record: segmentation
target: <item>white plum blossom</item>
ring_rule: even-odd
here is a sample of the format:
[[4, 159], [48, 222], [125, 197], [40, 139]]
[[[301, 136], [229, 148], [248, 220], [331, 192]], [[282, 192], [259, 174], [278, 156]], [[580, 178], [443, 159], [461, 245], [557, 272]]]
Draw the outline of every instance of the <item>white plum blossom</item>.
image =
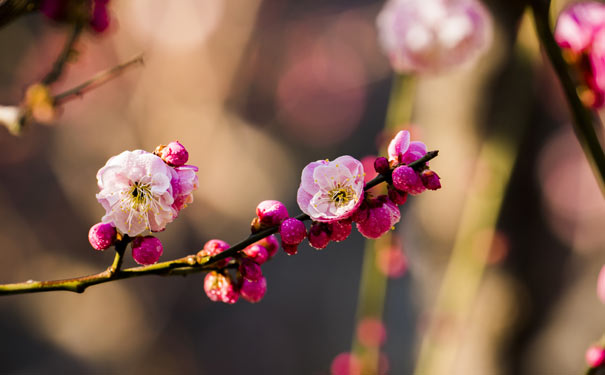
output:
[[438, 72], [471, 60], [482, 52], [491, 41], [492, 35], [492, 23], [490, 15], [478, 0], [388, 0], [376, 19], [381, 47], [389, 57], [394, 70], [400, 73], [429, 72]]
[[173, 205], [175, 201], [173, 194], [173, 180], [178, 179], [178, 173], [158, 156], [142, 150], [126, 151], [109, 159], [104, 167], [99, 170], [97, 174], [98, 185], [101, 191], [95, 196], [107, 212], [101, 220], [105, 223], [113, 223], [119, 231], [130, 236], [136, 236], [148, 230], [156, 232], [164, 229], [177, 215], [177, 210]]
[[322, 222], [333, 222], [350, 217], [361, 204], [364, 193], [364, 172], [362, 163], [350, 156], [344, 155], [332, 161], [322, 160], [310, 163], [302, 170], [301, 183], [297, 196], [297, 201], [302, 211], [310, 216], [311, 220]]

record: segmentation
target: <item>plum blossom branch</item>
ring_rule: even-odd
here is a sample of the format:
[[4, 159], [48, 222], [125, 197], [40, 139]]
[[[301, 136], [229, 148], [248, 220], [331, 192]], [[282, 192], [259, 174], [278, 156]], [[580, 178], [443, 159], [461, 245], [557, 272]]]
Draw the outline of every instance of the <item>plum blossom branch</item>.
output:
[[[5, 284], [0, 285], [0, 295], [32, 293], [52, 291], [69, 291], [79, 293], [84, 292], [88, 287], [99, 284], [118, 280], [149, 275], [159, 275], [163, 276], [184, 275], [211, 270], [217, 267], [218, 262], [235, 255], [250, 245], [277, 232], [280, 225], [274, 225], [251, 235], [245, 239], [217, 255], [201, 257], [195, 254], [172, 260], [157, 263], [150, 265], [121, 269], [123, 255], [127, 246], [133, 239], [126, 235], [114, 244], [116, 255], [111, 266], [104, 271], [90, 275], [62, 280], [40, 281], [29, 280], [24, 282]], [[427, 162], [438, 156], [438, 151], [429, 151], [422, 157], [408, 164], [407, 166], [418, 170], [423, 168]], [[363, 190], [367, 190], [381, 183], [389, 181], [391, 177], [387, 174], [380, 174], [366, 184]], [[311, 220], [309, 215], [301, 213], [294, 218], [303, 221]], [[220, 269], [233, 267], [228, 263]]]
[[550, 1], [532, 0], [531, 4], [537, 32], [547, 55], [558, 77], [570, 108], [573, 119], [574, 130], [579, 141], [588, 159], [591, 163], [594, 169], [595, 175], [604, 196], [605, 194], [605, 153], [599, 141], [595, 127], [598, 120], [584, 105], [578, 96], [576, 88], [569, 74], [568, 67], [562, 55], [561, 50], [555, 40], [550, 26], [549, 15]]

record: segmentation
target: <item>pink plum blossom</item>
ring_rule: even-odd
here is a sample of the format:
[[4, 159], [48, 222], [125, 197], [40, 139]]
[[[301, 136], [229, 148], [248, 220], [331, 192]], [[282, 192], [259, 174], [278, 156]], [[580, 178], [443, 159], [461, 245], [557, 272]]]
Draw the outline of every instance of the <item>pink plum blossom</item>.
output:
[[351, 219], [346, 219], [331, 223], [331, 232], [330, 239], [331, 241], [340, 242], [345, 240], [350, 234], [352, 230], [352, 223]]
[[306, 228], [303, 222], [295, 218], [290, 218], [285, 220], [280, 224], [279, 231], [283, 244], [292, 245], [298, 245], [303, 241], [306, 236]]
[[318, 250], [325, 248], [329, 244], [330, 240], [331, 225], [326, 223], [314, 222], [309, 229], [308, 236], [309, 244], [314, 248]]
[[157, 155], [168, 164], [175, 167], [183, 166], [188, 161], [189, 155], [187, 150], [182, 144], [177, 141], [173, 141], [166, 145], [159, 145], [153, 153]]
[[410, 141], [410, 133], [406, 129], [398, 132], [388, 145], [388, 161], [394, 166], [400, 164], [408, 164], [419, 159], [427, 153], [427, 147], [423, 142], [417, 141]]
[[220, 301], [230, 304], [234, 303], [239, 299], [239, 294], [230, 277], [216, 271], [211, 271], [205, 276], [204, 283], [204, 289], [209, 299], [215, 302]]
[[[202, 258], [209, 257], [217, 255], [230, 248], [230, 245], [226, 242], [219, 239], [211, 239], [205, 243], [202, 249], [197, 254], [198, 262], [202, 261]], [[231, 258], [227, 258], [217, 262], [217, 267], [224, 267], [228, 263]]]
[[198, 175], [197, 177], [198, 167], [191, 165], [182, 165], [184, 166], [175, 167], [173, 177], [171, 181], [173, 192], [174, 202], [172, 206], [176, 211], [177, 213], [189, 204], [193, 202], [193, 192], [198, 186]]
[[349, 156], [341, 156], [333, 161], [323, 160], [310, 163], [302, 170], [301, 183], [297, 196], [297, 201], [302, 211], [308, 215], [312, 220], [322, 222], [332, 222], [351, 217], [361, 203], [363, 195], [364, 183], [364, 170], [361, 162]]
[[422, 171], [420, 175], [423, 185], [428, 189], [433, 190], [437, 190], [441, 188], [441, 186], [440, 177], [433, 171], [429, 169], [425, 169], [427, 170]]
[[259, 302], [265, 295], [267, 288], [266, 278], [261, 276], [258, 280], [253, 281], [243, 278], [240, 289], [240, 293], [242, 297], [249, 302], [254, 303]]
[[259, 203], [256, 209], [257, 216], [262, 224], [269, 226], [274, 226], [280, 224], [284, 220], [288, 218], [288, 212], [284, 204], [278, 201], [274, 200], [266, 200]]
[[492, 23], [491, 16], [479, 1], [475, 0], [388, 0], [377, 18], [377, 23], [380, 45], [389, 57], [393, 69], [399, 73], [422, 72], [439, 72], [472, 60], [481, 54], [492, 41]]
[[367, 208], [364, 208], [365, 214], [357, 216], [357, 229], [365, 238], [375, 239], [380, 237], [391, 229], [394, 225], [400, 221], [400, 212], [398, 207], [385, 196], [380, 196], [380, 197], [368, 200]]
[[152, 236], [146, 236], [144, 237], [136, 237], [132, 242], [132, 255], [134, 260], [139, 264], [144, 265], [148, 265], [155, 264], [159, 259], [163, 252], [163, 248], [162, 244], [160, 240]]
[[262, 276], [262, 272], [261, 268], [257, 263], [252, 260], [248, 258], [242, 259], [238, 269], [241, 275], [246, 279], [251, 281], [255, 281], [259, 280]]
[[595, 108], [601, 108], [605, 103], [605, 4], [594, 1], [572, 3], [560, 13], [554, 32], [555, 39], [561, 48], [570, 52], [567, 56], [570, 63], [574, 64], [579, 71], [582, 83], [588, 88], [587, 92], [591, 95], [582, 95], [582, 99], [585, 105]]
[[426, 189], [421, 178], [417, 172], [412, 168], [404, 165], [398, 167], [394, 170], [392, 174], [392, 178], [393, 186], [400, 191], [409, 193], [415, 195], [422, 193]]
[[581, 53], [590, 48], [597, 33], [605, 27], [605, 4], [595, 1], [585, 1], [581, 2], [574, 2], [564, 9], [560, 14], [557, 20], [554, 35], [556, 42], [563, 48], [567, 48], [576, 53]]
[[279, 249], [279, 243], [275, 236], [274, 235], [270, 235], [270, 236], [264, 238], [254, 243], [263, 247], [267, 250], [268, 254], [268, 259], [272, 258], [275, 255]]
[[256, 263], [260, 265], [266, 262], [269, 258], [269, 254], [265, 246], [256, 243], [247, 247], [242, 251], [247, 257], [251, 259]]
[[176, 172], [156, 155], [142, 150], [126, 151], [109, 159], [104, 167], [99, 170], [97, 174], [98, 185], [101, 191], [95, 196], [106, 211], [101, 221], [105, 223], [113, 223], [118, 230], [125, 234], [134, 237], [148, 230], [156, 232], [162, 230], [176, 217], [177, 211], [173, 206], [174, 202], [173, 189], [171, 182]]
[[90, 228], [88, 236], [89, 241], [92, 247], [97, 250], [104, 250], [108, 248], [115, 242], [117, 233], [115, 228], [112, 223], [97, 223]]
[[597, 295], [600, 301], [604, 304], [605, 304], [605, 265], [603, 265], [598, 276], [597, 287]]

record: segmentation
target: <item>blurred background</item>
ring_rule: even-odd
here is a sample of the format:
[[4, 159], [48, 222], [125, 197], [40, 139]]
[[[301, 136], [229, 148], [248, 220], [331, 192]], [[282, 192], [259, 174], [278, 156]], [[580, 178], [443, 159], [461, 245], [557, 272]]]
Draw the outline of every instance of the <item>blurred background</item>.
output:
[[[210, 302], [203, 292], [203, 275], [167, 278], [152, 276], [94, 286], [81, 295], [63, 292], [0, 297], [0, 373], [95, 373], [314, 374], [347, 373], [332, 361], [341, 353], [374, 349], [380, 358], [377, 373], [390, 374], [514, 374], [571, 374], [584, 369], [584, 350], [604, 333], [603, 308], [595, 294], [597, 275], [605, 260], [605, 203], [570, 126], [567, 108], [553, 72], [544, 62], [531, 24], [520, 1], [489, 2], [495, 25], [493, 45], [476, 64], [435, 76], [421, 76], [415, 81], [412, 124], [399, 124], [440, 154], [430, 165], [442, 178], [443, 189], [410, 198], [402, 208], [402, 220], [392, 242], [393, 252], [388, 258], [371, 249], [355, 230], [349, 239], [318, 252], [304, 244], [295, 257], [281, 252], [263, 267], [269, 291], [258, 305], [240, 301], [233, 306]], [[195, 201], [158, 236], [164, 244], [163, 261], [197, 252], [211, 237], [235, 243], [246, 237], [257, 202], [267, 199], [283, 200], [292, 215], [298, 211], [295, 196], [303, 166], [312, 161], [348, 154], [358, 158], [387, 154], [381, 145], [393, 135], [383, 131], [393, 73], [376, 40], [375, 20], [383, 1], [202, 0], [111, 0], [111, 28], [103, 35], [84, 34], [77, 46], [77, 59], [51, 89], [58, 93], [142, 52], [146, 64], [65, 105], [52, 125], [34, 124], [19, 138], [0, 128], [0, 283], [64, 278], [102, 271], [113, 259], [112, 252], [95, 252], [87, 242], [88, 229], [105, 213], [96, 200], [96, 172], [110, 157], [124, 150], [151, 149], [177, 139], [189, 149], [190, 163], [200, 167]], [[19, 18], [0, 30], [0, 104], [19, 104], [27, 85], [38, 81], [50, 70], [70, 31], [37, 13]], [[380, 311], [369, 323], [362, 311]], [[555, 13], [565, 3], [555, 2]], [[136, 265], [129, 256], [125, 266]]]

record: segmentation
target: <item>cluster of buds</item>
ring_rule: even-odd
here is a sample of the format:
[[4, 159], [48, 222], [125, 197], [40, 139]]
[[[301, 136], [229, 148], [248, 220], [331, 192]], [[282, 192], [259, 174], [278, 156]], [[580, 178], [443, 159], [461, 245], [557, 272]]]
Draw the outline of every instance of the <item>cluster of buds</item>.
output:
[[605, 105], [605, 4], [594, 1], [572, 3], [559, 14], [555, 30], [555, 40], [563, 50], [563, 56], [574, 70], [581, 100], [587, 107], [600, 108]]
[[185, 164], [188, 159], [188, 152], [179, 142], [175, 141], [165, 145], [159, 146], [153, 154], [142, 150], [126, 151], [109, 159], [105, 166], [97, 172], [98, 185], [100, 190], [96, 197], [106, 211], [100, 223], [94, 225], [89, 232], [89, 241], [95, 250], [105, 250], [126, 235], [135, 239], [131, 242], [133, 259], [141, 265], [155, 264], [163, 253], [162, 243], [155, 237], [143, 234], [149, 231], [156, 232], [164, 230], [167, 224], [175, 219], [181, 210], [193, 201], [193, 192], [198, 186], [197, 167]]
[[98, 33], [104, 32], [109, 27], [110, 21], [108, 6], [109, 0], [88, 0], [84, 1], [74, 0], [42, 0], [40, 4], [40, 11], [47, 17], [55, 21], [63, 23], [87, 23], [92, 30]]
[[[279, 244], [274, 236], [270, 235], [247, 247], [235, 256], [223, 259], [215, 264], [217, 269], [209, 272], [204, 278], [204, 289], [209, 299], [216, 302], [218, 301], [230, 304], [236, 303], [240, 296], [245, 300], [254, 303], [259, 302], [265, 295], [267, 288], [267, 283], [260, 266], [273, 257], [279, 248]], [[229, 244], [221, 240], [214, 239], [207, 242], [197, 255], [197, 263], [202, 263], [209, 257], [217, 255], [230, 248]]]

